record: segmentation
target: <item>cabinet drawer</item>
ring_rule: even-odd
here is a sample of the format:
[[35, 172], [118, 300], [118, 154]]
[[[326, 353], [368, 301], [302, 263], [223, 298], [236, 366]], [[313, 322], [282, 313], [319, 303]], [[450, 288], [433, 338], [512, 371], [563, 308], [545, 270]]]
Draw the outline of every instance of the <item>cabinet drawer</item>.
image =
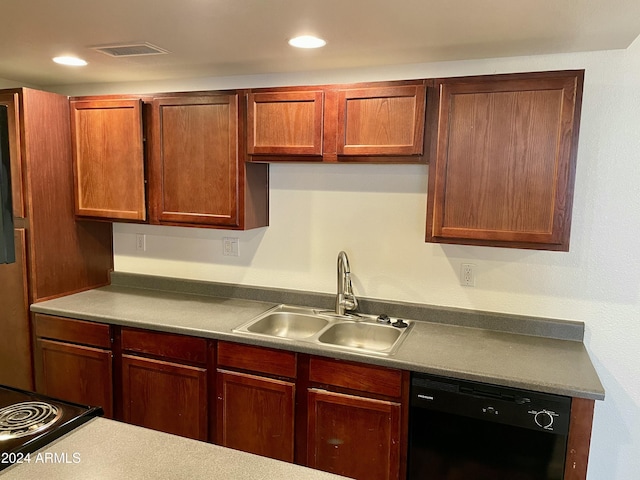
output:
[[245, 370], [292, 378], [296, 378], [296, 354], [292, 352], [276, 350], [268, 348], [245, 345], [223, 342], [218, 342], [218, 365]]
[[402, 393], [402, 372], [399, 370], [332, 359], [311, 357], [309, 367], [309, 378], [312, 383], [334, 386], [392, 397], [400, 397]]
[[122, 349], [125, 351], [134, 352], [157, 356], [176, 360], [202, 364], [206, 364], [207, 358], [207, 340], [202, 338], [188, 336], [176, 334], [153, 332], [146, 330], [140, 330], [128, 328], [123, 328], [121, 334]]
[[35, 333], [37, 337], [49, 338], [104, 348], [111, 348], [111, 338], [109, 325], [40, 314], [35, 314]]

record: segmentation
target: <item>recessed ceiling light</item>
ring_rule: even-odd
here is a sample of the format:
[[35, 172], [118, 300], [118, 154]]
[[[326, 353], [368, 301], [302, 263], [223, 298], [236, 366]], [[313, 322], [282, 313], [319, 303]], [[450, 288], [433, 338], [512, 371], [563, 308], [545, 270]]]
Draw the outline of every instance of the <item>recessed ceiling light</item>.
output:
[[84, 66], [88, 65], [86, 61], [77, 57], [66, 56], [54, 57], [53, 60], [54, 62], [62, 65], [71, 66]]
[[322, 47], [326, 45], [326, 41], [320, 38], [313, 36], [307, 35], [303, 35], [290, 39], [288, 43], [292, 46], [299, 48], [305, 48], [309, 49]]

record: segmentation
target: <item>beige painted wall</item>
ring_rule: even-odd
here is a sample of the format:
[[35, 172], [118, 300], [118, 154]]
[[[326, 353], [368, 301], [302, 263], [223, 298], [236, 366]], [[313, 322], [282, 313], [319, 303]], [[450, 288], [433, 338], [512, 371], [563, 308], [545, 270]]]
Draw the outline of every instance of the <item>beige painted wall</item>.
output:
[[[597, 403], [589, 475], [589, 480], [628, 480], [637, 477], [640, 467], [640, 281], [640, 78], [640, 40], [627, 50], [402, 66], [373, 69], [302, 74], [180, 80], [141, 84], [93, 85], [56, 89], [71, 95], [124, 92], [128, 93], [343, 82], [585, 68], [586, 72], [570, 253], [424, 244], [427, 166], [271, 165], [271, 226], [248, 232], [236, 232], [124, 224], [114, 224], [114, 254], [116, 270], [197, 279], [328, 292], [335, 290], [335, 262], [338, 251], [346, 250], [350, 257], [356, 295], [362, 296], [585, 321], [586, 327], [585, 343], [607, 391], [607, 400]], [[459, 286], [460, 263], [475, 263], [477, 276], [475, 288]], [[222, 238], [228, 236], [240, 238], [240, 257], [222, 257]], [[135, 249], [135, 233], [147, 234], [147, 251], [139, 254]]]

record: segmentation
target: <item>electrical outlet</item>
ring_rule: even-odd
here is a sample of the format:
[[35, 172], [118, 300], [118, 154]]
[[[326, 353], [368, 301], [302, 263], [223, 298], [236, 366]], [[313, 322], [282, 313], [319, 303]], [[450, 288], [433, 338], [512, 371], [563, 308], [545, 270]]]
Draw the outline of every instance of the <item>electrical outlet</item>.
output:
[[223, 256], [239, 256], [239, 239], [236, 237], [223, 237]]
[[136, 234], [136, 250], [139, 251], [146, 251], [146, 235], [144, 234]]
[[466, 263], [461, 265], [461, 286], [475, 286], [475, 265]]

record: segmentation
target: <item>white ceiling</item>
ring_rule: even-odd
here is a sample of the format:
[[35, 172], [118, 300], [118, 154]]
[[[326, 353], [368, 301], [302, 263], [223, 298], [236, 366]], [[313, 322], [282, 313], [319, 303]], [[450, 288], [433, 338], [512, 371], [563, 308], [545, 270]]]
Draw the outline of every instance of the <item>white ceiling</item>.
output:
[[[307, 71], [400, 64], [627, 48], [640, 33], [640, 1], [634, 0], [134, 0], [0, 0], [0, 78], [42, 86], [171, 79]], [[113, 58], [95, 51], [90, 47], [146, 41], [172, 53], [143, 57]], [[290, 37], [308, 33], [320, 35], [328, 41], [327, 46], [318, 50], [296, 50], [286, 43]], [[88, 60], [89, 66], [72, 68], [55, 65], [50, 59], [61, 54], [74, 54]]]

